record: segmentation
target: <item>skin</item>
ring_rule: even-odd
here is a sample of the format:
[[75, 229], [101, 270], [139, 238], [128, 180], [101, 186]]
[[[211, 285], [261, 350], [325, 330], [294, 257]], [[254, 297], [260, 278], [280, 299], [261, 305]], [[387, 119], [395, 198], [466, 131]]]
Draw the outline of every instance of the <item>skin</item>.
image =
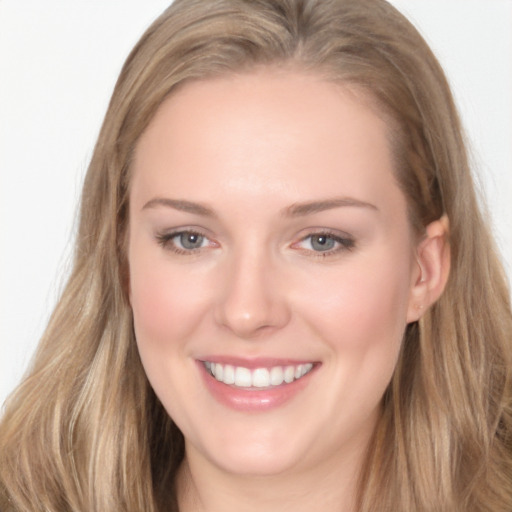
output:
[[[385, 122], [366, 101], [343, 86], [293, 71], [262, 70], [252, 73], [189, 83], [164, 102], [137, 145], [131, 187], [128, 256], [130, 268], [130, 297], [139, 352], [150, 383], [186, 438], [186, 456], [178, 481], [180, 510], [341, 510], [353, 510], [358, 471], [379, 415], [381, 398], [394, 372], [404, 330], [439, 294], [448, 271], [444, 249], [445, 221], [433, 223], [419, 242], [409, 226], [405, 199], [396, 182]], [[285, 404], [260, 412], [237, 411], [215, 400], [205, 385], [197, 360], [212, 357], [293, 358], [316, 363], [306, 385]], [[180, 237], [171, 234], [189, 229], [204, 237], [198, 249], [180, 249]], [[311, 244], [316, 233], [345, 240], [341, 243], [329, 238], [332, 248], [323, 252]], [[187, 200], [205, 208], [183, 211], [183, 203], [171, 203], [167, 200]], [[322, 208], [296, 207], [322, 201]]]

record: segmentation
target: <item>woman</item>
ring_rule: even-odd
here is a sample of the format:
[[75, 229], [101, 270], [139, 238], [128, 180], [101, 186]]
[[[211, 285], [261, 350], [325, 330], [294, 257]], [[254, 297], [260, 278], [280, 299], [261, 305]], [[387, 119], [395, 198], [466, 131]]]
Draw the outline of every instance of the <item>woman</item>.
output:
[[10, 401], [0, 428], [1, 510], [251, 510], [264, 507], [271, 510], [430, 511], [509, 510], [512, 502], [511, 350], [512, 318], [504, 274], [477, 205], [458, 119], [447, 83], [437, 61], [413, 27], [387, 3], [379, 0], [177, 1], [152, 25], [130, 55], [119, 78], [84, 185], [74, 269], [39, 348], [31, 374]]

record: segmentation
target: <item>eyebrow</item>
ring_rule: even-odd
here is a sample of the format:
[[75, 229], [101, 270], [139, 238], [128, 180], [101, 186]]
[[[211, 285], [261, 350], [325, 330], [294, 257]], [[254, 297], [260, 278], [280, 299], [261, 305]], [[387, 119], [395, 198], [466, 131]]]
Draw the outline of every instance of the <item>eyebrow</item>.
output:
[[[282, 211], [282, 215], [286, 217], [299, 217], [317, 213], [335, 208], [346, 207], [353, 207], [366, 208], [375, 211], [379, 211], [376, 205], [354, 198], [348, 197], [337, 197], [329, 199], [299, 203], [295, 203], [286, 208]], [[217, 217], [213, 209], [203, 204], [186, 200], [157, 197], [145, 203], [142, 209], [147, 209], [159, 207], [159, 206], [168, 207], [181, 211], [207, 217]]]
[[295, 203], [288, 207], [283, 212], [285, 216], [292, 217], [298, 217], [321, 212], [327, 210], [342, 207], [353, 207], [366, 208], [378, 212], [379, 210], [375, 205], [355, 198], [347, 197], [336, 197], [330, 199], [300, 203]]
[[199, 203], [178, 199], [156, 197], [145, 203], [142, 209], [154, 208], [160, 206], [169, 207], [181, 211], [207, 217], [216, 217], [215, 212], [207, 206]]

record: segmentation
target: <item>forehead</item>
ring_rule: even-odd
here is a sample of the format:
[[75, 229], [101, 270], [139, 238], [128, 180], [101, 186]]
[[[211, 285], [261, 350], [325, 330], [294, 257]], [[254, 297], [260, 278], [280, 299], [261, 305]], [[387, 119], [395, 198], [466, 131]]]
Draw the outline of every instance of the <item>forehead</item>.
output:
[[132, 200], [138, 200], [161, 191], [171, 191], [174, 196], [194, 194], [198, 200], [215, 199], [216, 194], [243, 194], [247, 197], [280, 195], [280, 199], [294, 201], [328, 195], [368, 196], [359, 199], [378, 198], [385, 190], [403, 200], [395, 184], [393, 159], [389, 141], [389, 130], [385, 120], [376, 110], [367, 96], [346, 86], [323, 80], [319, 77], [301, 73], [261, 70], [257, 72], [188, 83], [179, 89], [162, 104], [137, 145], [133, 167]]

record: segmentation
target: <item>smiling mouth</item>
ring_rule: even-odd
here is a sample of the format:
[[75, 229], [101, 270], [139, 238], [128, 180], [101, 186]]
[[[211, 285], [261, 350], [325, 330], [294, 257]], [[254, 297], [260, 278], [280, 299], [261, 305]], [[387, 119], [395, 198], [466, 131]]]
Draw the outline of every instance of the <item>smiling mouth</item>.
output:
[[202, 361], [208, 373], [218, 381], [238, 388], [249, 389], [264, 389], [289, 384], [300, 379], [309, 373], [314, 367], [314, 363], [305, 363], [296, 365], [278, 366], [274, 366], [267, 368], [257, 368], [252, 370], [241, 366]]

